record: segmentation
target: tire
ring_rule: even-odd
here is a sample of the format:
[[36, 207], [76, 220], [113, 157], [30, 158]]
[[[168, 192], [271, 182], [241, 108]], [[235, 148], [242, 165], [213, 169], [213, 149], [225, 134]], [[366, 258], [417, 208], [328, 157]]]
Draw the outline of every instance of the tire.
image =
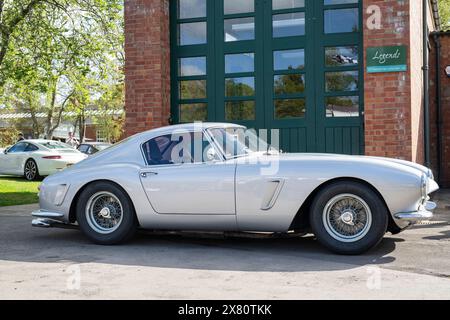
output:
[[24, 169], [24, 176], [26, 180], [31, 181], [37, 180], [39, 177], [39, 172], [38, 167], [36, 163], [33, 159], [28, 159], [25, 164]]
[[320, 191], [313, 200], [310, 211], [310, 221], [313, 232], [320, 243], [333, 252], [346, 255], [354, 255], [363, 253], [374, 247], [381, 241], [387, 230], [389, 213], [383, 201], [377, 193], [363, 183], [346, 181], [332, 183]]
[[96, 182], [87, 186], [82, 192], [78, 200], [76, 212], [76, 218], [82, 232], [92, 241], [97, 244], [104, 245], [112, 245], [122, 243], [132, 238], [136, 231], [138, 223], [132, 203], [125, 191], [117, 185], [107, 182]]

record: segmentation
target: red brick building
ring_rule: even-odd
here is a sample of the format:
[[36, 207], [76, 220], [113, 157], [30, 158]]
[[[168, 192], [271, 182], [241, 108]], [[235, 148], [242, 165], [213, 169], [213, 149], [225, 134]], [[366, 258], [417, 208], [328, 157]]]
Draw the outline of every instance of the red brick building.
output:
[[433, 171], [439, 174], [439, 180], [443, 186], [450, 187], [450, 70], [448, 69], [450, 66], [450, 32], [439, 32], [431, 34], [430, 71], [430, 102], [431, 152], [431, 162]]
[[[202, 0], [125, 0], [126, 99], [126, 135], [173, 123], [196, 121], [223, 121], [243, 124], [256, 129], [278, 129], [280, 133], [280, 145], [283, 150], [297, 152], [325, 152], [372, 155], [394, 157], [432, 165], [438, 170], [436, 111], [433, 71], [428, 71], [428, 56], [431, 55], [430, 68], [434, 68], [434, 40], [428, 36], [440, 28], [440, 24], [436, 0]], [[443, 99], [448, 102], [450, 91], [442, 89]], [[442, 86], [448, 85], [449, 79], [442, 74]], [[448, 59], [449, 50], [443, 51], [442, 60]], [[442, 145], [450, 139], [448, 134], [442, 137]], [[449, 36], [441, 36], [442, 42], [449, 41]], [[447, 162], [440, 164], [449, 167], [450, 156]]]

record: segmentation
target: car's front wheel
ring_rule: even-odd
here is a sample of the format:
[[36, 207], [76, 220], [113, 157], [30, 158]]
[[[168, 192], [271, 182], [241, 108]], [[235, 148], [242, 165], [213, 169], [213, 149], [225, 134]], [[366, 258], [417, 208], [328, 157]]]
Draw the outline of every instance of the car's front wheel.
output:
[[388, 223], [388, 211], [384, 203], [377, 193], [363, 183], [347, 181], [333, 183], [327, 186], [318, 193], [313, 202], [311, 207], [310, 216], [311, 227], [319, 242], [335, 253], [344, 254], [360, 254], [376, 246], [381, 240], [386, 232]]
[[76, 210], [77, 221], [82, 231], [89, 239], [98, 244], [107, 245], [117, 244], [130, 239], [136, 231], [137, 227], [137, 221], [134, 209], [128, 196], [123, 189], [113, 183], [105, 182], [97, 182], [87, 186], [80, 195]]
[[25, 164], [24, 169], [24, 176], [28, 181], [32, 181], [36, 180], [39, 176], [39, 172], [38, 167], [36, 163], [33, 159], [28, 159]]

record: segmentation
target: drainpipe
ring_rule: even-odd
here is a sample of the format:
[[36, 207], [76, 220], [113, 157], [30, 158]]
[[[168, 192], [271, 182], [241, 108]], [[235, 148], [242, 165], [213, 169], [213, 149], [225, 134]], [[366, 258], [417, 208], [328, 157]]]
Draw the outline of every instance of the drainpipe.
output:
[[440, 184], [443, 173], [443, 163], [442, 140], [442, 133], [443, 135], [442, 126], [442, 108], [441, 85], [441, 50], [440, 33], [436, 31], [433, 35], [436, 49], [436, 81], [436, 96], [437, 114], [436, 118], [437, 132], [437, 149], [438, 171], [438, 181]]
[[425, 164], [427, 167], [431, 167], [430, 156], [430, 131], [429, 98], [429, 65], [428, 42], [428, 27], [427, 23], [428, 7], [428, 0], [423, 0], [423, 68], [423, 79], [424, 111], [424, 142]]

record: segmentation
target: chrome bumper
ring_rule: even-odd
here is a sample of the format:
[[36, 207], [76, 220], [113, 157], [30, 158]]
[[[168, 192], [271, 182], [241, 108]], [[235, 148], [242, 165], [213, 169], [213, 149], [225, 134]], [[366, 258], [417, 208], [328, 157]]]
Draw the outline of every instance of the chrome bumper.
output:
[[32, 216], [37, 218], [32, 220], [32, 226], [35, 227], [48, 228], [52, 227], [63, 228], [67, 228], [71, 229], [73, 228], [77, 228], [77, 226], [71, 224], [65, 223], [57, 219], [60, 219], [64, 217], [64, 214], [39, 210], [37, 211], [32, 212]]
[[435, 209], [436, 208], [436, 204], [434, 202], [428, 201], [424, 205], [420, 206], [418, 210], [413, 212], [403, 212], [395, 214], [395, 218], [400, 220], [407, 221], [411, 223], [413, 223], [425, 220], [429, 220], [433, 217], [433, 213], [431, 211]]

